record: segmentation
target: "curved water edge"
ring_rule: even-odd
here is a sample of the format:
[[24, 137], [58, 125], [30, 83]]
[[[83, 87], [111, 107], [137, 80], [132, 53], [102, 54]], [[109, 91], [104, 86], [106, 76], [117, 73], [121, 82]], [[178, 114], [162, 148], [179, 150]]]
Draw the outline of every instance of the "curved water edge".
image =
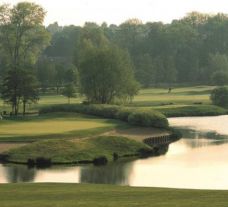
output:
[[[140, 142], [144, 142], [146, 145], [141, 145], [140, 144], [141, 148], [138, 147], [138, 150], [133, 153], [132, 152], [127, 150], [121, 156], [116, 153], [115, 152], [115, 148], [112, 149], [113, 152], [111, 152], [113, 157], [113, 161], [115, 161], [128, 157], [143, 158], [147, 157], [158, 156], [166, 153], [168, 149], [168, 145], [173, 142], [178, 140], [181, 137], [177, 130], [170, 129], [170, 132], [165, 135], [162, 135], [150, 137], [140, 141]], [[26, 165], [31, 168], [33, 167], [42, 168], [47, 168], [53, 165], [71, 165], [88, 164], [101, 165], [105, 165], [109, 162], [108, 161], [107, 157], [103, 155], [104, 156], [100, 155], [100, 157], [95, 157], [94, 159], [88, 160], [80, 160], [74, 161], [74, 160], [67, 162], [66, 161], [62, 162], [58, 162], [54, 161], [51, 159], [43, 157], [39, 157], [35, 159], [32, 159], [28, 158], [27, 160], [17, 161], [11, 160], [9, 154], [4, 152], [1, 154], [0, 152], [0, 163], [5, 164], [21, 164]], [[130, 145], [132, 148], [133, 143], [129, 142], [127, 147]], [[147, 145], [150, 146], [151, 148], [144, 147]], [[120, 142], [119, 145], [121, 142], [121, 137], [119, 137]], [[135, 140], [134, 144], [136, 148]]]
[[[53, 167], [49, 169], [29, 169], [25, 166], [11, 165], [0, 165], [0, 183], [19, 182], [53, 182], [86, 183], [100, 183], [124, 185], [135, 186], [162, 187], [181, 188], [204, 189], [228, 189], [228, 139], [228, 135], [226, 128], [228, 121], [228, 116], [220, 116], [216, 117], [204, 117], [174, 118], [170, 119], [171, 126], [180, 127], [183, 132], [184, 138], [176, 142], [169, 145], [168, 151], [165, 155], [156, 157], [127, 161], [123, 160], [115, 163], [111, 163], [106, 166], [97, 167], [90, 165], [63, 167]], [[207, 129], [204, 125], [205, 121], [209, 125]], [[220, 123], [221, 128], [218, 129], [218, 123]], [[221, 137], [219, 133], [223, 135]]]

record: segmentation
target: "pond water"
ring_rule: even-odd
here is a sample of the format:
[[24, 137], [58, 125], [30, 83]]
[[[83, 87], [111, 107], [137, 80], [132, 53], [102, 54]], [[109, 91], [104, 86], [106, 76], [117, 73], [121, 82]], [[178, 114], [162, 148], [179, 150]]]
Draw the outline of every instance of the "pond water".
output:
[[85, 166], [57, 167], [46, 169], [29, 169], [25, 166], [11, 165], [0, 165], [0, 183], [31, 182], [53, 182], [88, 183], [100, 183], [135, 186], [165, 187], [180, 188], [205, 189], [228, 189], [228, 116], [219, 116], [215, 117], [200, 117], [178, 118], [173, 118], [169, 119], [171, 125], [179, 128], [183, 131], [184, 138], [174, 143], [170, 144], [168, 152], [164, 155], [157, 157], [153, 157], [145, 159], [140, 159], [132, 161], [123, 161], [107, 165], [108, 166], [97, 167], [90, 165]]

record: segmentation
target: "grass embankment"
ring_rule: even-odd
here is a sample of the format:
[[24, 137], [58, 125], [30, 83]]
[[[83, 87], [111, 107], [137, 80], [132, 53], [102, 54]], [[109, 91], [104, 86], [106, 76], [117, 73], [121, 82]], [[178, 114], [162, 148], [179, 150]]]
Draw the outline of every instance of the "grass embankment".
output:
[[66, 207], [80, 206], [87, 207], [114, 207], [118, 206], [123, 207], [133, 207], [131, 206], [140, 207], [144, 206], [153, 207], [191, 207], [195, 206], [202, 207], [227, 207], [228, 199], [227, 195], [228, 191], [202, 190], [189, 190], [173, 189], [151, 188], [127, 187], [107, 185], [76, 184], [75, 184], [4, 184], [0, 186], [0, 206], [3, 207], [57, 207], [57, 206]]
[[91, 162], [95, 159], [104, 156], [106, 157], [108, 161], [113, 161], [113, 154], [116, 153], [120, 157], [126, 156], [139, 155], [140, 151], [145, 150], [151, 150], [151, 148], [144, 143], [135, 141], [127, 138], [121, 137], [111, 137], [104, 136], [100, 137], [96, 137], [90, 138], [71, 141], [63, 140], [51, 140], [41, 141], [26, 145], [19, 148], [10, 150], [7, 154], [7, 162], [11, 162], [22, 163], [27, 164], [29, 159], [36, 161], [37, 158], [44, 158], [45, 160], [49, 160], [53, 164], [66, 164], [82, 162]]
[[55, 138], [53, 139], [62, 138], [76, 138], [92, 136], [106, 132], [111, 130], [117, 127], [125, 127], [124, 123], [115, 120], [101, 119], [91, 116], [87, 116], [75, 113], [53, 113], [51, 114], [46, 114], [44, 115], [27, 117], [23, 118], [23, 117], [16, 119], [5, 119], [0, 121], [0, 142], [25, 142], [36, 141], [44, 139], [48, 139]]
[[157, 107], [153, 109], [156, 110], [162, 113], [167, 117], [179, 117], [196, 116], [212, 116], [223, 115], [228, 114], [228, 109], [225, 109], [221, 107], [212, 105], [201, 105], [195, 106], [197, 105], [194, 105], [190, 106], [173, 106]]

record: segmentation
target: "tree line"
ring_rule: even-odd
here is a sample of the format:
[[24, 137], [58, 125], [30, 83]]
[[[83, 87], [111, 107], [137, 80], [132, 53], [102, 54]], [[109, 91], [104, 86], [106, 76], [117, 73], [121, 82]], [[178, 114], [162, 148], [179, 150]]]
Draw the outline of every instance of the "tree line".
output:
[[49, 25], [46, 29], [52, 33], [52, 44], [45, 50], [43, 54], [48, 57], [57, 57], [72, 60], [77, 67], [80, 60], [80, 52], [81, 36], [92, 39], [98, 45], [100, 40], [99, 36], [104, 36], [110, 42], [116, 45], [129, 53], [133, 66], [134, 73], [137, 80], [144, 87], [155, 86], [159, 85], [170, 86], [177, 84], [228, 84], [228, 16], [225, 14], [209, 15], [196, 12], [191, 12], [183, 18], [179, 20], [175, 20], [170, 24], [164, 24], [161, 22], [150, 22], [143, 24], [139, 19], [131, 19], [119, 25], [108, 25], [104, 23], [100, 26], [95, 23], [87, 22], [83, 27], [73, 26], [61, 27], [56, 23]]
[[88, 102], [99, 103], [125, 102], [131, 100], [138, 91], [139, 87], [162, 86], [170, 87], [182, 84], [209, 84], [224, 85], [228, 83], [228, 16], [224, 14], [211, 15], [193, 12], [179, 20], [174, 20], [169, 25], [161, 22], [148, 22], [144, 24], [139, 19], [130, 19], [119, 25], [108, 25], [104, 23], [100, 25], [89, 21], [82, 27], [73, 25], [62, 27], [56, 22], [46, 27], [43, 24], [45, 13], [44, 9], [37, 4], [21, 2], [14, 6], [4, 4], [0, 6], [0, 69], [1, 97], [12, 106], [13, 113], [17, 114], [21, 103], [25, 114], [26, 105], [38, 101], [40, 93], [61, 93], [69, 98], [74, 96], [76, 91], [86, 96]]

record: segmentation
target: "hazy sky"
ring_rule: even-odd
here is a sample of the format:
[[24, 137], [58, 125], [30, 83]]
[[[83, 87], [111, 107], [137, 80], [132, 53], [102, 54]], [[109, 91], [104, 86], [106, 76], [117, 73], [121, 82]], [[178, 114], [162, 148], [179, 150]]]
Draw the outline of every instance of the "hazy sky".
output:
[[[152, 21], [162, 21], [166, 23], [170, 22], [174, 19], [181, 18], [187, 13], [191, 11], [196, 11], [210, 13], [215, 13], [219, 12], [228, 13], [228, 0], [26, 0], [28, 1], [35, 2], [43, 6], [47, 12], [45, 23], [46, 25], [53, 22], [58, 21], [60, 25], [67, 25], [72, 24], [79, 25], [83, 25], [85, 21], [91, 21], [99, 23], [99, 24], [105, 21], [109, 24], [114, 23], [119, 24], [126, 20], [130, 18], [140, 18], [143, 22]], [[0, 3], [7, 3], [14, 4], [22, 0], [0, 0]]]

